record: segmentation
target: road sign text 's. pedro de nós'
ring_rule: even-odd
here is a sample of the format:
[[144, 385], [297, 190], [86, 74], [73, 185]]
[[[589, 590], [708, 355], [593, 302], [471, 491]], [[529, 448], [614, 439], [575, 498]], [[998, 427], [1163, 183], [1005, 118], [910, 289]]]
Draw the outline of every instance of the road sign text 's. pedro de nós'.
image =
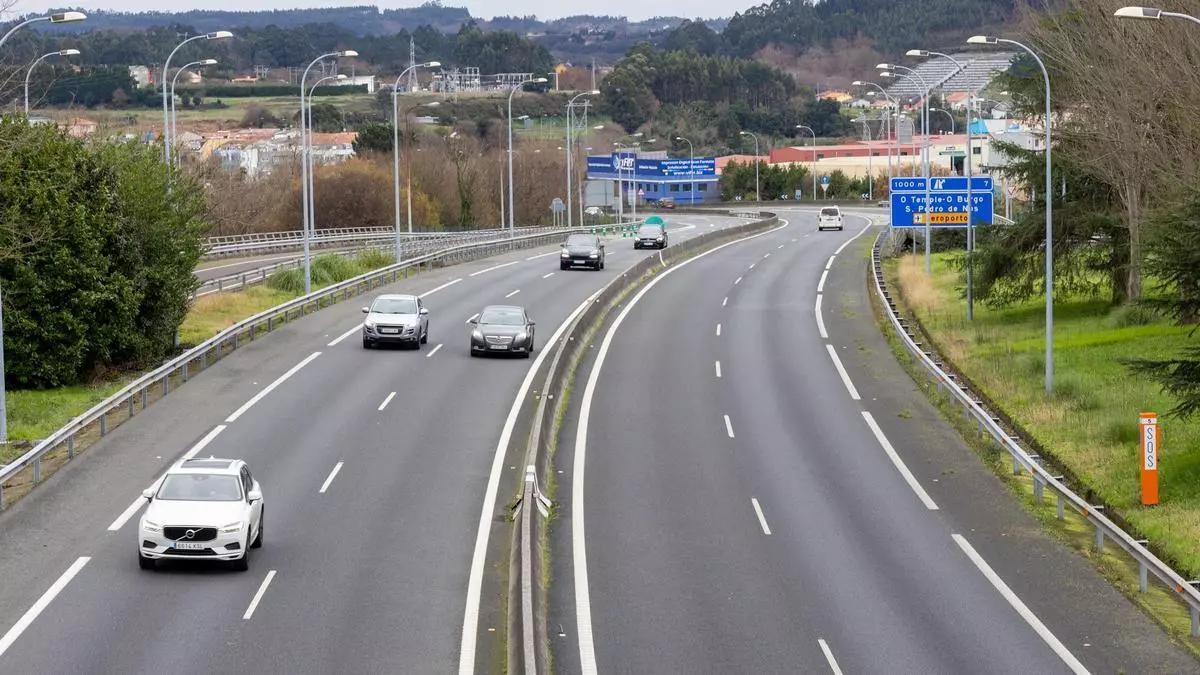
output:
[[1143, 505], [1155, 505], [1159, 504], [1158, 491], [1158, 475], [1161, 444], [1161, 434], [1156, 413], [1150, 412], [1143, 412], [1139, 416], [1141, 499]]

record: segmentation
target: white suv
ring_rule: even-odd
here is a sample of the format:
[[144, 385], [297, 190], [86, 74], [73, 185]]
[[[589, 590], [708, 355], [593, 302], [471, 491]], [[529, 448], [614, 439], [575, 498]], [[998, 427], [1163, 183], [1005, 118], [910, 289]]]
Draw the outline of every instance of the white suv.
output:
[[261, 547], [263, 535], [263, 498], [260, 487], [242, 460], [210, 458], [204, 459], [185, 459], [173, 465], [155, 486], [144, 491], [142, 496], [150, 501], [138, 528], [138, 558], [141, 569], [154, 569], [156, 559], [198, 559], [230, 561], [238, 571], [248, 570], [249, 548]]
[[827, 206], [821, 208], [818, 218], [818, 230], [822, 231], [826, 229], [835, 229], [839, 231], [844, 230], [842, 216], [839, 206]]

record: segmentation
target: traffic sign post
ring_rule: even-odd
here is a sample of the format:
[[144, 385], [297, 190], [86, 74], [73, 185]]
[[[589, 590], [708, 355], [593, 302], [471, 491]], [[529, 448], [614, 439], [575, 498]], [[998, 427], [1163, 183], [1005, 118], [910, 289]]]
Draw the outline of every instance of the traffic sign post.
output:
[[1145, 506], [1157, 505], [1159, 501], [1158, 492], [1158, 479], [1159, 459], [1161, 444], [1161, 436], [1156, 413], [1150, 412], [1142, 412], [1139, 417], [1141, 496], [1141, 503]]
[[827, 194], [830, 183], [830, 177], [827, 175], [822, 175], [820, 178], [820, 186], [822, 190], [823, 195], [827, 197]]
[[892, 227], [901, 228], [925, 227], [927, 216], [930, 220], [929, 227], [954, 228], [968, 227], [968, 211], [973, 225], [990, 225], [993, 221], [993, 182], [990, 176], [973, 176], [971, 180], [969, 197], [967, 177], [933, 178], [929, 188], [930, 207], [926, 208], [926, 179], [922, 177], [893, 177], [890, 186], [891, 220]]

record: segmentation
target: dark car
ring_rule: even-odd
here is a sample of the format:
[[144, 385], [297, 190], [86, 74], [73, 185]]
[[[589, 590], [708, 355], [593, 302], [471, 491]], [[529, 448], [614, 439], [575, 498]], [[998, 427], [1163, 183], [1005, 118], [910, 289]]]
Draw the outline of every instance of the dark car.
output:
[[640, 227], [635, 236], [634, 241], [634, 249], [647, 248], [665, 248], [668, 244], [668, 236], [664, 226], [656, 224], [645, 224]]
[[672, 210], [676, 208], [676, 204], [673, 198], [667, 197], [659, 199], [656, 203], [656, 207], [667, 210]]
[[494, 353], [507, 354], [520, 354], [527, 358], [535, 349], [534, 323], [530, 318], [523, 307], [496, 305], [485, 307], [477, 318], [470, 322], [472, 326], [469, 351], [471, 356]]
[[560, 269], [566, 270], [576, 266], [590, 267], [596, 270], [604, 270], [605, 262], [605, 256], [604, 245], [597, 236], [586, 234], [574, 234], [569, 236], [563, 245], [560, 255]]

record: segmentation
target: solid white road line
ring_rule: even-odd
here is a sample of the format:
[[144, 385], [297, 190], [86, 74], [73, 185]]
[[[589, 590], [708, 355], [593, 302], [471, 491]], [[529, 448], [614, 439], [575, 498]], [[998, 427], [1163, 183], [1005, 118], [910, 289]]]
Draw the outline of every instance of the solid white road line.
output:
[[527, 261], [533, 260], [552, 255], [558, 254], [562, 251], [556, 250], [545, 253], [531, 256], [524, 259]]
[[319, 489], [319, 494], [324, 494], [336, 476], [340, 471], [343, 465], [343, 461], [339, 461], [335, 465], [328, 476]]
[[233, 413], [225, 420], [228, 424], [235, 421], [250, 408], [306, 365], [322, 354], [318, 351], [311, 354], [299, 363], [286, 372], [262, 390], [256, 394]]
[[853, 400], [860, 400], [859, 394], [849, 377], [840, 360], [833, 346], [826, 343], [827, 350], [844, 384]]
[[836, 675], [842, 675], [842, 672], [831, 650], [825, 640], [819, 638], [818, 642], [833, 674]]
[[1004, 598], [1064, 662], [1073, 673], [1085, 675], [1089, 672], [1086, 668], [1052, 633], [995, 572], [962, 535], [955, 533], [951, 537], [988, 580]]
[[722, 306], [723, 307], [727, 306], [728, 298], [727, 296], [723, 299]]
[[816, 320], [821, 338], [826, 339], [828, 338], [827, 331], [823, 321], [822, 308], [822, 296], [819, 292], [817, 295], [814, 309]]
[[735, 438], [734, 432], [732, 427], [731, 422], [729, 415], [725, 414], [723, 416], [727, 434], [730, 439]]
[[771, 535], [771, 531], [767, 523], [759, 502], [756, 498], [752, 498], [752, 504], [757, 517], [764, 534], [769, 536]]
[[755, 267], [757, 263], [753, 263], [749, 266], [748, 270], [753, 270]]
[[470, 324], [473, 321], [478, 318], [480, 314], [479, 313], [475, 313], [465, 321], [466, 324]]
[[252, 616], [272, 580], [276, 574], [276, 570], [270, 570], [267, 574], [243, 616], [243, 620], [249, 620]]
[[722, 378], [721, 369], [721, 365], [719, 360], [715, 362], [715, 374], [717, 378]]
[[928, 510], [938, 510], [938, 506], [914, 477], [874, 419], [868, 411], [862, 411], [862, 416], [880, 444], [902, 476]]
[[738, 285], [742, 281], [743, 277], [740, 276], [735, 280], [734, 285]]
[[[835, 256], [839, 254], [852, 242], [868, 230], [873, 225], [868, 218], [861, 216], [857, 216], [866, 220], [867, 220], [867, 225], [855, 235], [849, 239], [836, 249], [834, 254]], [[849, 215], [855, 215], [854, 213]]]
[[717, 322], [716, 329], [716, 333], [715, 331], [716, 336], [720, 336], [721, 334], [721, 324]]
[[831, 267], [836, 257], [836, 254], [830, 256], [828, 260], [827, 264], [824, 269], [828, 271]]
[[531, 387], [537, 372], [547, 355], [553, 351], [548, 348], [558, 340], [566, 329], [593, 301], [595, 293], [576, 307], [561, 323], [550, 338], [537, 353], [518, 390], [509, 411], [496, 446], [483, 500], [469, 575], [461, 639], [458, 672], [462, 675], [469, 675], [474, 672], [482, 584], [489, 538], [499, 485], [504, 466], [504, 459], [519, 413]]
[[420, 294], [417, 297], [425, 298], [444, 289], [454, 285], [462, 281], [462, 278], [456, 278]]
[[444, 343], [439, 343], [431, 350], [426, 354], [426, 358], [430, 358], [434, 356], [442, 347]]
[[520, 293], [520, 289], [517, 289], [513, 291], [504, 296], [506, 299], [511, 297], [519, 293]]
[[[146, 503], [145, 498], [139, 495], [108, 527], [108, 531], [112, 532], [119, 531]], [[183, 455], [180, 460], [190, 459], [206, 446], [219, 434], [226, 429], [226, 425], [217, 425]], [[162, 477], [161, 475], [151, 486], [152, 487], [158, 484]]]
[[827, 278], [829, 270], [824, 270], [821, 275], [817, 289], [818, 294], [819, 293], [823, 292], [823, 288]]
[[[594, 644], [586, 552], [585, 511], [585, 474], [588, 433], [592, 403], [600, 374], [617, 330], [640, 299], [664, 278], [695, 261], [735, 244], [776, 232], [789, 224], [787, 220], [781, 220], [781, 226], [759, 233], [736, 239], [703, 252], [672, 267], [652, 279], [635, 294], [618, 315], [603, 338], [594, 363], [589, 373], [581, 401], [576, 433], [573, 463], [571, 507], [572, 558], [575, 599], [577, 637], [582, 675], [596, 675], [597, 669]], [[460, 657], [460, 675], [473, 672], [474, 643], [469, 666]], [[519, 392], [517, 404], [523, 400], [524, 392]], [[490, 513], [485, 510], [484, 516], [489, 517]], [[480, 526], [490, 525], [489, 521]]]
[[393, 399], [396, 395], [395, 391], [389, 393], [378, 407], [378, 411], [383, 411], [386, 407]]
[[2, 656], [15, 641], [91, 559], [85, 556], [77, 559], [51, 586], [17, 621], [0, 639], [0, 656]]
[[511, 261], [511, 262], [500, 264], [481, 270], [474, 272], [469, 274], [470, 277], [478, 276], [495, 270], [514, 265], [518, 264], [522, 261]]
[[362, 322], [359, 322], [347, 331], [328, 343], [327, 342], [327, 347], [334, 347], [347, 338], [359, 331], [362, 327]]
[[552, 276], [554, 276], [555, 272], [551, 272], [541, 276], [542, 279], [546, 279]]

